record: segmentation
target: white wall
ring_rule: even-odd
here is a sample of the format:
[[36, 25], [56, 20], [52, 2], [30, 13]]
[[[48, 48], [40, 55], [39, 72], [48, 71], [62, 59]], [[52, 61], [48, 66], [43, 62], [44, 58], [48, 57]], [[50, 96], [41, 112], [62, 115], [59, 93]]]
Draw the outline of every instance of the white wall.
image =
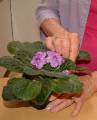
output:
[[[37, 26], [35, 16], [35, 12], [37, 5], [39, 1], [40, 0], [11, 0], [11, 12], [10, 11], [10, 0], [2, 0], [2, 2], [0, 2], [0, 56], [8, 55], [8, 53], [6, 47], [8, 42], [13, 40], [28, 41], [33, 41], [40, 40], [39, 35], [38, 27]], [[12, 23], [13, 27], [12, 28], [14, 29], [12, 29], [11, 28], [11, 13], [12, 11]], [[3, 73], [1, 67], [0, 69], [0, 77], [2, 74]], [[12, 31], [13, 30], [13, 38], [12, 37]]]
[[8, 42], [8, 41], [12, 41], [12, 35], [11, 26], [10, 11], [10, 6], [9, 8], [10, 4], [9, 0], [2, 0], [4, 1], [0, 2], [0, 56], [5, 55], [3, 54], [8, 54], [7, 49], [6, 51], [6, 46]]
[[[1, 1], [0, 2], [0, 56], [7, 55], [8, 55], [8, 53], [6, 47], [7, 43], [10, 41], [12, 41], [12, 37], [11, 26], [10, 11], [10, 6], [9, 8], [10, 4], [9, 0], [3, 0]], [[0, 69], [0, 77], [4, 72], [5, 70], [1, 68]]]
[[37, 6], [37, 2], [38, 4], [39, 0], [12, 0], [12, 12], [13, 24], [14, 38], [15, 40], [26, 41], [32, 41], [39, 40], [39, 33], [36, 23], [35, 14], [35, 10]]

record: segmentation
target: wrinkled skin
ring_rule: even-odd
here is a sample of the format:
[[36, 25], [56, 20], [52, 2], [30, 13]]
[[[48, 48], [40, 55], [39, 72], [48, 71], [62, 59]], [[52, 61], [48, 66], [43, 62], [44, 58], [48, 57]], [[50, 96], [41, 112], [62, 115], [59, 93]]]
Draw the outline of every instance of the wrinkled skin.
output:
[[73, 98], [71, 99], [66, 98], [66, 95], [58, 96], [60, 95], [55, 96], [57, 95], [52, 95], [49, 100], [50, 100], [50, 102], [47, 107], [46, 109], [51, 112], [55, 112], [62, 111], [60, 110], [67, 108], [65, 107], [71, 106], [74, 102], [75, 106], [75, 107], [72, 113], [72, 116], [76, 116], [80, 111], [83, 105], [90, 96], [97, 91], [97, 72], [92, 73], [91, 75], [87, 75], [79, 77], [79, 79], [83, 82], [84, 86], [84, 89], [82, 93], [79, 97], [73, 96]]
[[55, 51], [66, 58], [68, 58], [72, 60], [73, 61], [75, 61], [77, 56], [78, 56], [80, 44], [80, 40], [78, 34], [76, 33], [65, 32], [61, 33], [59, 31], [59, 33], [54, 35], [50, 37], [47, 37], [46, 42], [46, 44], [47, 48], [48, 48], [53, 51]]

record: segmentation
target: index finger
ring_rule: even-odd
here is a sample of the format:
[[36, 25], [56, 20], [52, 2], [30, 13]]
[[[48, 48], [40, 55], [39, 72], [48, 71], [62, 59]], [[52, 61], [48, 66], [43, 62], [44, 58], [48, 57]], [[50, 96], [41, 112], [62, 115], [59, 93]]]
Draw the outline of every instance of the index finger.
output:
[[72, 33], [70, 36], [70, 54], [69, 59], [70, 59], [75, 62], [79, 52], [80, 42], [80, 41], [79, 37], [77, 33]]

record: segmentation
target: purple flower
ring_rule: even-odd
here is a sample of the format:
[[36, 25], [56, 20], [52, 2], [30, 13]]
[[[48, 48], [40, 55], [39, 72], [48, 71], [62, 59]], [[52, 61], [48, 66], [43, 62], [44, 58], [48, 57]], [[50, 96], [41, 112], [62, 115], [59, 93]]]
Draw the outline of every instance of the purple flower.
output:
[[51, 66], [55, 68], [60, 66], [64, 61], [64, 58], [57, 53], [52, 51], [47, 51], [47, 53], [48, 57], [46, 59], [48, 64], [49, 62]]
[[31, 61], [31, 64], [36, 66], [36, 68], [41, 69], [46, 63], [46, 53], [44, 52], [37, 52], [35, 55], [35, 57], [34, 55]]

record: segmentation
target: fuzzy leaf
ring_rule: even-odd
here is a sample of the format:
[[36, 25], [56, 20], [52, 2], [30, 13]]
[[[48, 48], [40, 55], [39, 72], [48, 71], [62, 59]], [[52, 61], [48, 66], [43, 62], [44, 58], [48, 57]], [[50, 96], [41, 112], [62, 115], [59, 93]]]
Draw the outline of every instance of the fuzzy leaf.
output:
[[56, 71], [55, 67], [54, 69], [50, 64], [45, 64], [43, 68], [45, 70], [52, 71]]
[[77, 66], [75, 71], [72, 71], [72, 73], [83, 74], [91, 74], [91, 72], [89, 68], [80, 66]]
[[47, 49], [45, 45], [44, 46], [43, 42], [39, 41], [37, 41], [32, 43], [28, 42], [25, 42], [24, 44], [27, 51], [32, 52], [32, 56], [33, 55], [37, 52], [42, 51], [46, 51]]
[[65, 59], [65, 61], [60, 67], [56, 69], [51, 67], [51, 65], [49, 64], [47, 64], [42, 68], [49, 71], [61, 72], [65, 70], [75, 70], [76, 69], [76, 65], [75, 64], [72, 60], [68, 59]]
[[21, 50], [17, 51], [14, 57], [15, 58], [19, 60], [23, 63], [29, 65], [31, 65], [31, 62], [30, 64], [32, 57], [32, 53], [30, 53], [26, 50]]
[[57, 71], [60, 71], [61, 72], [65, 70], [75, 70], [76, 69], [76, 65], [73, 61], [69, 59], [65, 59], [65, 61], [60, 67]]
[[46, 51], [46, 49], [47, 49], [43, 43], [44, 42], [39, 41], [35, 42], [30, 43], [32, 42], [26, 42], [22, 43], [18, 41], [11, 41], [13, 42], [9, 42], [8, 47], [7, 45], [8, 51], [12, 54], [16, 54], [19, 50], [21, 53], [21, 50], [28, 52], [32, 57], [36, 52], [41, 51]]
[[80, 61], [85, 61], [83, 62], [87, 61], [90, 61], [91, 59], [91, 57], [89, 53], [85, 51], [80, 51], [78, 57], [77, 58], [77, 62]]
[[9, 42], [7, 46], [8, 50], [11, 54], [15, 54], [18, 50], [24, 49], [24, 47], [23, 43], [22, 43], [18, 41], [11, 41], [13, 42]]
[[82, 92], [83, 88], [83, 86], [82, 82], [78, 80], [78, 77], [74, 75], [70, 75], [70, 76], [65, 77], [61, 79], [56, 79], [52, 80], [53, 87], [53, 91], [56, 93], [61, 93], [59, 94], [66, 93], [78, 93]]
[[13, 78], [9, 80], [8, 79], [7, 86], [4, 86], [2, 94], [3, 99], [7, 101], [16, 101], [20, 100], [16, 98], [13, 94], [13, 85], [15, 84], [16, 80], [16, 78]]
[[56, 77], [60, 78], [61, 76], [61, 78], [65, 76], [60, 72], [49, 71], [47, 70], [42, 70], [34, 69], [33, 66], [28, 66], [22, 63], [22, 62], [17, 59], [9, 57], [3, 57], [1, 58], [0, 59], [0, 66], [6, 67], [8, 70], [13, 71], [24, 73], [28, 75], [36, 76], [37, 75], [48, 76], [52, 77]]
[[34, 104], [37, 106], [45, 106], [43, 105], [47, 102], [48, 98], [52, 91], [52, 88], [51, 81], [47, 80], [43, 80], [42, 83], [42, 88], [40, 93], [36, 98], [34, 101]]
[[12, 90], [12, 86], [4, 86], [2, 94], [3, 99], [7, 101], [11, 101], [18, 100], [13, 94]]
[[64, 74], [62, 72], [58, 72], [45, 70], [41, 69], [43, 70], [38, 70], [34, 69], [31, 67], [25, 66], [24, 68], [24, 72], [25, 74], [34, 76], [39, 75], [45, 76], [52, 77], [64, 78]]
[[22, 78], [18, 80], [17, 80], [13, 87], [13, 94], [19, 99], [25, 101], [29, 101], [35, 99], [40, 92], [41, 88], [41, 83], [38, 81], [33, 81], [26, 79]]
[[18, 60], [11, 57], [5, 56], [6, 57], [1, 57], [0, 60], [0, 66], [7, 68], [9, 70], [18, 72], [22, 72], [23, 70], [23, 64]]

